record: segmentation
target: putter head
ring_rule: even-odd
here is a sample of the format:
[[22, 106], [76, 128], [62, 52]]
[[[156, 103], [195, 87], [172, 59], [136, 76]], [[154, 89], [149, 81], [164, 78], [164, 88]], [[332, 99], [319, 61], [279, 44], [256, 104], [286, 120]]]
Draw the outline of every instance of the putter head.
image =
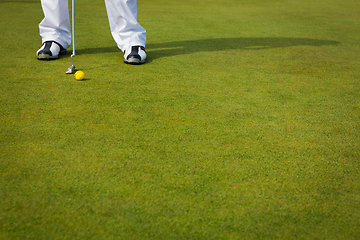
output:
[[75, 66], [73, 65], [71, 66], [70, 66], [66, 72], [66, 74], [74, 74], [75, 72]]
[[77, 71], [75, 71], [75, 67], [73, 63], [73, 56], [75, 56], [75, 55], [74, 51], [73, 54], [71, 56], [71, 61], [72, 65], [70, 66], [66, 72], [66, 74], [73, 74]]

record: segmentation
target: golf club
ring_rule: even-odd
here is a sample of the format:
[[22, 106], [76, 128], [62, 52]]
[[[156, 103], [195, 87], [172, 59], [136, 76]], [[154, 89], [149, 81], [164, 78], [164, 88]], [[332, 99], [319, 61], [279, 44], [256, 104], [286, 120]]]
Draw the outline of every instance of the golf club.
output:
[[73, 58], [75, 55], [75, 0], [72, 0], [72, 39], [73, 51], [71, 57], [71, 61], [72, 65], [70, 66], [66, 72], [66, 74], [74, 74], [75, 72], [75, 67], [73, 63]]

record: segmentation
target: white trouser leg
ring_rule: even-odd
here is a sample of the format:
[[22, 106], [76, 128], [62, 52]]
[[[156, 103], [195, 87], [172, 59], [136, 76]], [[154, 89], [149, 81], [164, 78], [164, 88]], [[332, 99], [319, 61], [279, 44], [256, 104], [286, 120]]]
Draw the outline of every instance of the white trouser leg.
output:
[[70, 46], [71, 42], [70, 22], [69, 17], [68, 0], [41, 0], [41, 3], [45, 17], [39, 25], [40, 35], [42, 38], [42, 42], [49, 41], [55, 41], [62, 45], [66, 50]]
[[146, 31], [137, 21], [137, 0], [105, 0], [106, 7], [111, 31], [113, 37], [119, 48], [123, 51], [131, 46], [135, 46], [139, 45], [145, 47], [146, 39]]

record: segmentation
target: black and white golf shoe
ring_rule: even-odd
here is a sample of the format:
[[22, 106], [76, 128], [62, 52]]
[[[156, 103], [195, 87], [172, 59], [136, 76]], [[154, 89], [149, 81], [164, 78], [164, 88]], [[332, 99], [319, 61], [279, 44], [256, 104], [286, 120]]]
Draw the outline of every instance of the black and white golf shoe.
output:
[[40, 60], [49, 60], [58, 59], [60, 54], [61, 55], [68, 53], [67, 52], [67, 50], [63, 48], [60, 44], [54, 41], [45, 41], [37, 52], [37, 59]]
[[136, 65], [145, 63], [145, 60], [147, 56], [146, 53], [145, 48], [142, 46], [132, 46], [124, 51], [124, 62], [128, 64], [132, 64]]

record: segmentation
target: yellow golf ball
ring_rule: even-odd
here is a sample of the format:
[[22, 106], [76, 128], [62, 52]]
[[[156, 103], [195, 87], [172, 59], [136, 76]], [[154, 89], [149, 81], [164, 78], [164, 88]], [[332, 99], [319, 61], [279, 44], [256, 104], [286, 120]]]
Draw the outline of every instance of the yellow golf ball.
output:
[[84, 79], [84, 73], [81, 71], [76, 71], [75, 74], [75, 79], [79, 81], [80, 81]]

